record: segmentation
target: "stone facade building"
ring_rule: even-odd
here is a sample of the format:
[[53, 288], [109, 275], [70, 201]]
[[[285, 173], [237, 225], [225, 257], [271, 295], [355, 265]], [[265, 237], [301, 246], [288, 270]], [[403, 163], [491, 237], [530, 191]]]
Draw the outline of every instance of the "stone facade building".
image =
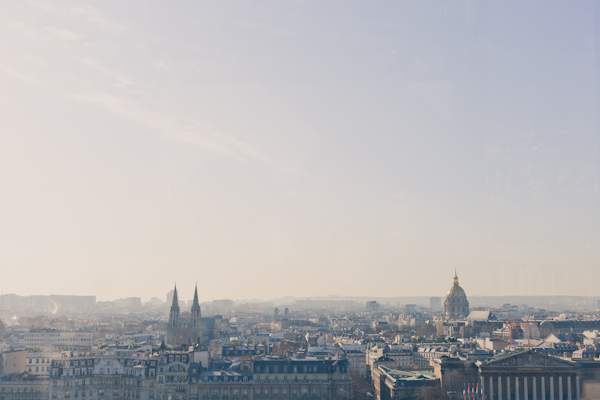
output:
[[44, 351], [51, 351], [55, 350], [68, 351], [87, 351], [91, 350], [94, 337], [94, 333], [90, 331], [62, 331], [54, 329], [33, 329], [24, 334], [24, 344], [27, 349], [38, 349]]
[[433, 389], [439, 388], [440, 382], [431, 371], [415, 371], [399, 370], [383, 366], [379, 366], [378, 368], [373, 370], [373, 382], [375, 390], [375, 396], [377, 400], [407, 400], [423, 398], [423, 390], [427, 388]]
[[435, 374], [440, 380], [443, 389], [461, 398], [464, 387], [468, 385], [478, 385], [486, 400], [567, 400], [600, 399], [600, 363], [593, 361], [574, 362], [527, 349], [498, 355], [489, 359], [477, 361], [452, 357], [443, 357], [433, 361]]
[[123, 400], [127, 399], [146, 400], [152, 400], [156, 398], [156, 375], [157, 359], [119, 358], [110, 354], [99, 357], [87, 356], [71, 356], [65, 353], [60, 360], [53, 360], [51, 364], [49, 395], [49, 400]]
[[483, 362], [477, 362], [482, 389], [491, 400], [517, 399], [530, 400], [581, 400], [581, 383], [578, 364], [573, 362], [541, 354], [528, 350], [499, 355]]
[[48, 378], [42, 379], [24, 379], [16, 378], [13, 376], [9, 376], [0, 378], [0, 400], [47, 400], [49, 387]]
[[[211, 369], [207, 351], [198, 351], [192, 348], [188, 351], [171, 351], [163, 349], [156, 353], [120, 356], [113, 354], [89, 354], [85, 356], [71, 356], [65, 353], [60, 360], [52, 361], [49, 382], [44, 386], [50, 390], [44, 398], [19, 398], [18, 400], [215, 400], [251, 400], [304, 398], [330, 400], [349, 400], [351, 393], [351, 383], [347, 372], [348, 364], [345, 358], [332, 357], [278, 358], [266, 358], [249, 362], [235, 369], [223, 368]], [[15, 400], [7, 397], [1, 400]]]
[[347, 359], [334, 357], [328, 358], [318, 358], [308, 357], [306, 358], [296, 358], [266, 359], [254, 362], [252, 368], [252, 399], [256, 400], [305, 398], [325, 400], [342, 399], [349, 399], [351, 395], [351, 382], [347, 374]]

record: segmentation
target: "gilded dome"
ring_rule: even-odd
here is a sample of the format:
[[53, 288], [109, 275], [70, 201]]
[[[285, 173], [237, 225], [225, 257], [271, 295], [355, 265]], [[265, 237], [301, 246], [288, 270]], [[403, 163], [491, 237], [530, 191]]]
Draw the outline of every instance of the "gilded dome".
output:
[[466, 295], [464, 291], [461, 287], [456, 284], [451, 287], [447, 293], [447, 297], [466, 297]]

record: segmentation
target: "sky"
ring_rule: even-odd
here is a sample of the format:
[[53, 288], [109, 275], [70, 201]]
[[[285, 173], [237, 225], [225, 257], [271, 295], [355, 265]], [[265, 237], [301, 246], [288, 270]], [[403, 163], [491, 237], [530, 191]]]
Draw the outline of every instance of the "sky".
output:
[[467, 295], [600, 295], [600, 129], [599, 125], [600, 5], [596, 2], [377, 1], [293, 1], [211, 2], [2, 0], [0, 4], [0, 256], [2, 293], [96, 295], [99, 301], [132, 296], [164, 298], [176, 281], [181, 299], [190, 300], [197, 281], [201, 301], [216, 299], [268, 299], [286, 296], [443, 296], [451, 285], [455, 267]]

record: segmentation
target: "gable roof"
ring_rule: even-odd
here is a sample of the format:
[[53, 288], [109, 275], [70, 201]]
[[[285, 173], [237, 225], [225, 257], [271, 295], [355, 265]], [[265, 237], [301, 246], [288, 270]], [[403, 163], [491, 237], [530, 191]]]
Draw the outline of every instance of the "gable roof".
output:
[[498, 355], [480, 363], [481, 367], [498, 367], [533, 366], [560, 367], [578, 367], [577, 363], [565, 360], [537, 352], [535, 352], [530, 349], [524, 349]]
[[488, 310], [489, 311], [471, 311], [467, 317], [468, 320], [486, 321], [489, 320], [496, 320], [496, 318], [492, 313], [492, 312]]

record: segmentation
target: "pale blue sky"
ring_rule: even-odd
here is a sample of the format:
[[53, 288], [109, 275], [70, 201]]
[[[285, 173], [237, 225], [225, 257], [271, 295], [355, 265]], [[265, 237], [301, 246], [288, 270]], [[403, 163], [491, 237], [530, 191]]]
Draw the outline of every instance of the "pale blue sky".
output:
[[5, 293], [97, 294], [99, 298], [164, 296], [176, 278], [184, 299], [190, 298], [197, 277], [202, 300], [338, 294], [362, 296], [445, 295], [456, 266], [462, 285], [470, 295], [598, 295], [600, 248], [600, 142], [599, 115], [600, 6], [591, 2], [309, 2], [299, 1], [245, 2], [2, 1], [0, 17], [0, 171], [0, 262], [5, 272], [0, 289]]

